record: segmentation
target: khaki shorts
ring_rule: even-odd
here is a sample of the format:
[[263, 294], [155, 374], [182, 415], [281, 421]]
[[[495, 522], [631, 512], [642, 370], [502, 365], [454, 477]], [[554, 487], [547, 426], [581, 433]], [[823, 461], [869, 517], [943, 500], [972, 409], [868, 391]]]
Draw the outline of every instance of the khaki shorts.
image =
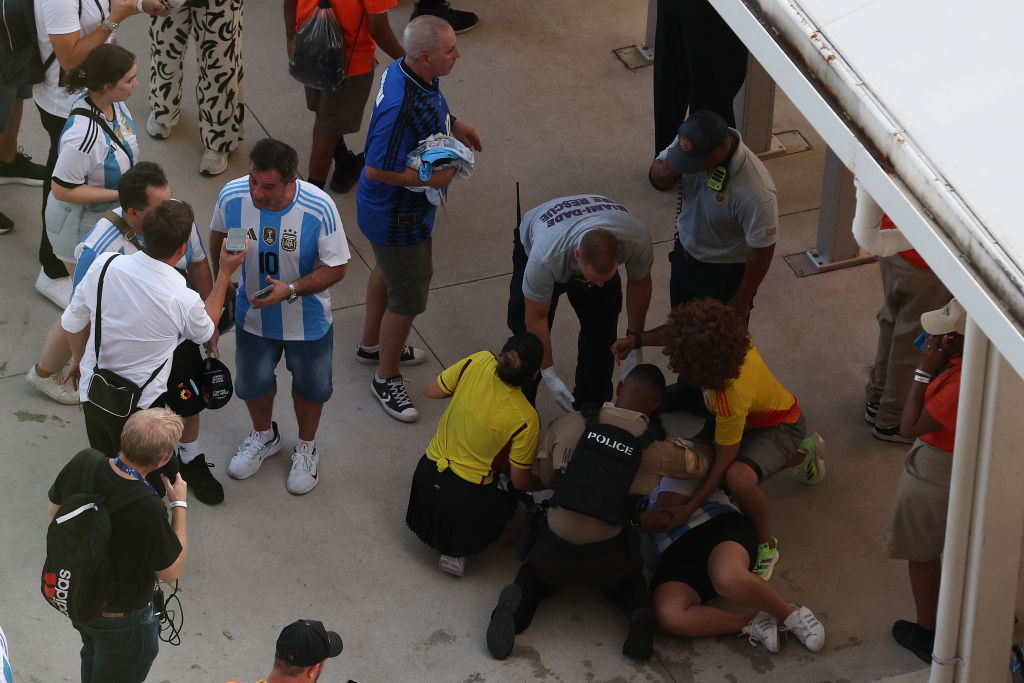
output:
[[316, 113], [314, 128], [322, 134], [334, 137], [338, 137], [359, 131], [366, 103], [372, 86], [374, 73], [371, 72], [349, 78], [338, 92], [332, 92], [306, 87], [305, 91], [307, 108]]
[[806, 436], [806, 422], [802, 413], [796, 422], [790, 423], [783, 423], [759, 429], [749, 429], [744, 431], [739, 452], [735, 461], [747, 464], [757, 475], [761, 482], [784, 468], [797, 452]]
[[119, 202], [106, 202], [87, 204], [74, 204], [58, 200], [51, 194], [47, 201], [45, 213], [46, 229], [54, 254], [62, 261], [69, 263], [76, 263], [75, 249], [79, 243], [92, 229], [107, 211], [117, 207]]
[[908, 454], [899, 482], [894, 502], [892, 517], [886, 535], [884, 551], [890, 558], [926, 562], [940, 558], [944, 546], [953, 454], [917, 440]]
[[414, 316], [425, 311], [432, 274], [432, 239], [428, 238], [417, 244], [405, 246], [390, 246], [371, 243], [377, 264], [387, 288], [388, 301], [387, 310], [395, 315]]

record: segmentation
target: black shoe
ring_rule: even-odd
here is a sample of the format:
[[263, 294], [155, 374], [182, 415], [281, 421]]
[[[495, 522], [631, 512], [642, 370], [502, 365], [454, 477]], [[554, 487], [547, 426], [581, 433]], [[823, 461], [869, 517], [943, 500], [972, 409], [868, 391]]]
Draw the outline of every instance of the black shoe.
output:
[[0, 184], [17, 183], [32, 186], [42, 186], [46, 173], [45, 166], [32, 162], [30, 156], [24, 153], [19, 149], [12, 161], [8, 163], [0, 162]]
[[622, 654], [635, 659], [644, 660], [650, 659], [653, 654], [653, 640], [655, 628], [655, 619], [651, 608], [638, 608], [631, 614], [628, 634], [622, 648]]
[[879, 440], [897, 443], [908, 444], [914, 443], [915, 439], [902, 436], [900, 433], [900, 429], [899, 425], [885, 428], [876, 425], [872, 431], [872, 436]]
[[880, 405], [878, 402], [865, 401], [865, 407], [864, 418], [867, 423], [874, 425], [875, 421]]
[[7, 216], [0, 211], [0, 234], [3, 234], [9, 232], [14, 228], [14, 224], [12, 220]]
[[371, 390], [380, 402], [384, 410], [395, 419], [405, 422], [414, 422], [418, 419], [419, 415], [410, 398], [401, 375], [397, 375], [380, 381], [375, 376], [371, 381]]
[[224, 493], [222, 485], [214, 478], [210, 470], [214, 465], [206, 462], [204, 454], [200, 454], [188, 463], [179, 460], [179, 470], [181, 475], [200, 502], [210, 505], [220, 504], [224, 499]]
[[500, 661], [507, 658], [514, 647], [515, 635], [514, 615], [519, 606], [522, 596], [522, 590], [520, 586], [514, 583], [506, 586], [501, 591], [497, 605], [491, 616], [486, 635], [487, 646], [491, 655]]
[[413, 12], [410, 17], [410, 21], [421, 15], [434, 15], [446, 20], [452, 27], [455, 33], [462, 33], [475, 28], [479, 21], [476, 13], [452, 9], [448, 0], [428, 2], [422, 1], [416, 3]]
[[348, 192], [358, 181], [365, 163], [365, 154], [362, 153], [352, 156], [343, 166], [336, 162], [335, 170], [329, 183], [329, 189], [334, 192], [340, 194]]
[[909, 650], [926, 664], [931, 664], [934, 641], [935, 631], [927, 629], [914, 622], [903, 620], [897, 620], [892, 627], [892, 634], [897, 643]]

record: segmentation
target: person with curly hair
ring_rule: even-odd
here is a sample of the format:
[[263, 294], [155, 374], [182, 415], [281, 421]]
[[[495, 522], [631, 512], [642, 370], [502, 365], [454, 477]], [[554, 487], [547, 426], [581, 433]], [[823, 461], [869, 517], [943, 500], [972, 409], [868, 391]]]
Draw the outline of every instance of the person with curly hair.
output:
[[621, 361], [635, 348], [645, 345], [663, 345], [671, 369], [679, 374], [680, 382], [700, 388], [706, 408], [714, 415], [715, 460], [706, 479], [685, 504], [662, 508], [663, 528], [675, 528], [685, 523], [712, 492], [724, 485], [757, 530], [757, 556], [752, 570], [768, 581], [778, 560], [777, 539], [770, 534], [766, 497], [759, 483], [783, 469], [792, 468], [803, 484], [816, 485], [824, 476], [825, 441], [817, 433], [807, 436], [805, 419], [796, 398], [773, 376], [751, 339], [744, 319], [735, 308], [717, 300], [706, 297], [678, 305], [671, 312], [667, 323], [655, 329], [617, 340], [611, 350]]

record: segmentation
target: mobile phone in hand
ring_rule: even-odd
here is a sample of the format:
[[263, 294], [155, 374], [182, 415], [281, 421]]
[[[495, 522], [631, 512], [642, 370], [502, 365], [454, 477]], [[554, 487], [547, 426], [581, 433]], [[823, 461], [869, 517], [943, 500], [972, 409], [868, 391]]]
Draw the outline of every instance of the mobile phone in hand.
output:
[[227, 236], [225, 250], [230, 253], [236, 253], [244, 251], [246, 244], [246, 230], [243, 228], [230, 228], [227, 232]]
[[271, 284], [259, 290], [254, 294], [255, 298], [262, 298], [266, 296], [272, 292], [275, 287]]

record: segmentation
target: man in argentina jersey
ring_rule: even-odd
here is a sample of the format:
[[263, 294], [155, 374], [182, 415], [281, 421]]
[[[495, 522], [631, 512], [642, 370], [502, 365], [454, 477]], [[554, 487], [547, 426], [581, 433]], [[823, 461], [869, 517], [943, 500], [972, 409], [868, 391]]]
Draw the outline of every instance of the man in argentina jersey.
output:
[[417, 172], [405, 166], [407, 155], [424, 139], [438, 132], [450, 135], [478, 152], [482, 149], [476, 130], [452, 117], [439, 87], [439, 78], [448, 74], [459, 56], [455, 35], [449, 24], [436, 16], [420, 16], [409, 22], [402, 37], [407, 56], [390, 65], [382, 76], [365, 144], [365, 165], [357, 188], [358, 226], [371, 243], [377, 261], [368, 281], [364, 329], [356, 354], [358, 361], [378, 366], [370, 388], [387, 413], [400, 421], [413, 422], [419, 416], [408, 395], [398, 366], [423, 363], [424, 351], [404, 345], [414, 318], [425, 310], [432, 269], [431, 234], [436, 210], [423, 193], [411, 191], [407, 187], [446, 187], [453, 177], [454, 168], [439, 169], [426, 181], [421, 181]]
[[294, 149], [280, 141], [267, 138], [256, 143], [249, 155], [250, 175], [229, 182], [220, 193], [211, 222], [210, 251], [217, 256], [230, 228], [246, 229], [250, 242], [236, 296], [236, 394], [246, 402], [254, 427], [229, 463], [228, 476], [242, 480], [256, 473], [264, 460], [280, 451], [281, 438], [272, 412], [276, 391], [275, 368], [283, 353], [292, 376], [292, 394], [299, 432], [286, 489], [297, 496], [309, 492], [318, 482], [318, 456], [315, 440], [323, 405], [332, 395], [333, 329], [329, 287], [344, 277], [351, 253], [335, 203], [323, 190], [297, 178], [298, 157]]

